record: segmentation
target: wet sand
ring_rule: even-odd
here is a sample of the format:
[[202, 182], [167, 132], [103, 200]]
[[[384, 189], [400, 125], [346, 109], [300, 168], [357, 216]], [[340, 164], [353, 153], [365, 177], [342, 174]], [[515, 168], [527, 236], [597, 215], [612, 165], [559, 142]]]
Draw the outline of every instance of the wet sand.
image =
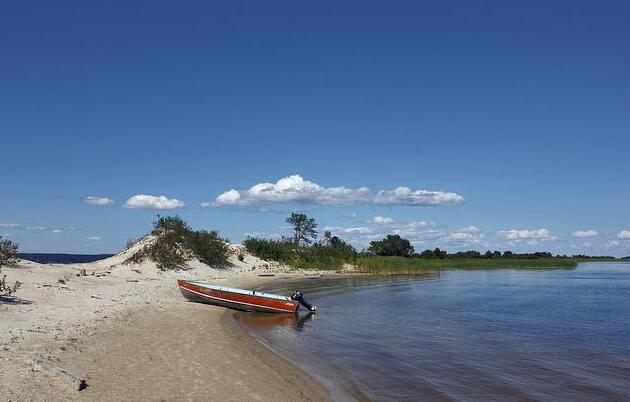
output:
[[229, 316], [229, 310], [201, 304], [184, 302], [179, 306], [167, 307], [158, 312], [147, 309], [118, 322], [113, 328], [97, 333], [81, 341], [75, 350], [67, 350], [61, 354], [59, 364], [71, 372], [83, 374], [89, 386], [79, 393], [67, 389], [61, 399], [82, 400], [186, 400], [197, 401], [206, 400], [229, 401], [259, 400], [288, 401], [324, 401], [329, 399], [326, 389], [306, 374], [260, 345], [236, 327]]

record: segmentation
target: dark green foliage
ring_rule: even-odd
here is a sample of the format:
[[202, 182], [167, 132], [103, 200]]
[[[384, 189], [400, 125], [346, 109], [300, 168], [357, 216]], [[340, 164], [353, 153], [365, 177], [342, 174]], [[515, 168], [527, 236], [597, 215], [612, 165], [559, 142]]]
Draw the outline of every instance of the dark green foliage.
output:
[[291, 241], [263, 239], [255, 238], [247, 238], [243, 243], [248, 251], [254, 255], [264, 260], [271, 261], [275, 261], [298, 268], [337, 269], [341, 268], [345, 262], [353, 262], [356, 257], [356, 251], [352, 246], [335, 236], [329, 236], [327, 243], [325, 238], [323, 242], [310, 245], [297, 245]]
[[148, 249], [148, 255], [156, 264], [158, 268], [162, 270], [179, 269], [184, 269], [189, 256], [186, 253], [184, 244], [185, 238], [168, 232], [158, 235], [156, 240]]
[[164, 233], [173, 233], [177, 237], [182, 238], [188, 233], [192, 231], [186, 222], [178, 216], [166, 217], [159, 217], [158, 215], [158, 220], [153, 223], [154, 227], [151, 233], [156, 236]]
[[190, 231], [186, 237], [186, 244], [197, 258], [202, 262], [208, 265], [215, 266], [219, 266], [226, 265], [230, 253], [227, 243], [219, 235], [217, 231], [211, 231], [201, 230], [199, 231]]
[[317, 233], [316, 229], [317, 225], [314, 218], [309, 218], [305, 213], [293, 213], [286, 219], [286, 223], [293, 226], [293, 243], [297, 245], [301, 243], [310, 244], [313, 240], [317, 238]]
[[289, 261], [292, 257], [296, 246], [292, 242], [248, 237], [243, 242], [243, 244], [250, 253], [261, 259], [268, 261], [273, 261], [284, 262]]
[[139, 263], [148, 257], [152, 259], [161, 270], [182, 269], [186, 267], [186, 262], [192, 258], [196, 258], [205, 264], [220, 267], [228, 264], [229, 250], [227, 243], [216, 231], [196, 230], [191, 229], [185, 221], [177, 216], [172, 217], [161, 217], [155, 222], [151, 234], [157, 237], [156, 241], [145, 249], [131, 256], [126, 262]]
[[[480, 252], [476, 251], [462, 251], [452, 254], [453, 257], [458, 258], [480, 258], [482, 257]], [[431, 250], [427, 250], [424, 252], [428, 251], [431, 252]]]
[[383, 240], [370, 242], [368, 249], [369, 253], [380, 256], [394, 256], [407, 257], [412, 255], [414, 251], [413, 247], [407, 239], [402, 238], [398, 235], [387, 235]]
[[16, 291], [20, 287], [21, 283], [20, 282], [16, 282], [12, 285], [7, 284], [6, 279], [6, 275], [2, 274], [1, 267], [4, 266], [13, 266], [17, 264], [18, 258], [18, 244], [8, 239], [3, 239], [0, 235], [0, 294], [10, 295]]
[[[445, 251], [443, 251], [436, 247], [434, 250], [427, 249], [418, 255], [415, 255], [421, 258], [434, 259], [443, 259], [447, 257], [448, 253]], [[480, 252], [467, 252], [464, 254], [468, 255], [469, 253], [474, 256], [472, 257], [476, 257], [480, 256]], [[477, 254], [472, 254], [475, 253]]]

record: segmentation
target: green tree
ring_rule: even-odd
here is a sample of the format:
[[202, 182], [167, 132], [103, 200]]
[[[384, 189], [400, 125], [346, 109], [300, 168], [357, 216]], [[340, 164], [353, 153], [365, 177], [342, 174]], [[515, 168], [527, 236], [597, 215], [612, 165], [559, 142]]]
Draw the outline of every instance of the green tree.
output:
[[343, 250], [347, 251], [351, 253], [357, 253], [353, 246], [337, 236], [332, 234], [330, 231], [325, 231], [323, 240], [321, 243], [322, 246], [328, 247], [337, 250]]
[[414, 248], [407, 239], [402, 238], [398, 235], [387, 235], [383, 240], [370, 242], [368, 249], [368, 252], [380, 256], [395, 256], [408, 257], [414, 252]]
[[316, 232], [317, 225], [314, 218], [309, 218], [305, 213], [292, 213], [286, 220], [287, 223], [293, 226], [293, 235], [292, 242], [298, 246], [301, 242], [308, 244], [312, 243], [313, 240], [317, 238], [317, 230]]
[[19, 245], [8, 239], [3, 239], [0, 235], [0, 295], [5, 294], [9, 295], [15, 292], [21, 284], [20, 282], [16, 282], [12, 285], [8, 285], [6, 281], [6, 275], [2, 274], [1, 267], [4, 266], [14, 266], [18, 260], [18, 254], [17, 256]]

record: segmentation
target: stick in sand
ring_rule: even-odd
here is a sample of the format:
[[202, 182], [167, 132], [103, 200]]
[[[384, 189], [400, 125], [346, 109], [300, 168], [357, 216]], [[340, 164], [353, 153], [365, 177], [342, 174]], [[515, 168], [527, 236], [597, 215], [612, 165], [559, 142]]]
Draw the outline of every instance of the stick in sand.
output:
[[33, 361], [44, 369], [57, 376], [62, 378], [65, 381], [77, 391], [81, 391], [87, 386], [86, 381], [82, 379], [73, 375], [65, 370], [59, 367], [55, 366], [42, 358], [38, 358]]

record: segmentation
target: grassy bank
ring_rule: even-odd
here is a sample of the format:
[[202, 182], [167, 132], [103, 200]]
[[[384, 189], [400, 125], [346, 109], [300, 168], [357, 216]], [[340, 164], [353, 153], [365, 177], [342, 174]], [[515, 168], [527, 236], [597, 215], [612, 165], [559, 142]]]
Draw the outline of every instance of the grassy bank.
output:
[[357, 258], [356, 263], [357, 269], [361, 272], [365, 273], [386, 274], [411, 274], [434, 270], [453, 269], [512, 269], [516, 268], [531, 269], [545, 269], [560, 268], [569, 269], [577, 267], [577, 261], [569, 258], [547, 258], [529, 259], [507, 258], [456, 258], [434, 259], [391, 257], [366, 256]]
[[503, 253], [496, 251], [483, 254], [477, 251], [459, 252], [450, 254], [437, 248], [433, 250], [426, 250], [421, 253], [406, 257], [396, 256], [382, 256], [356, 251], [352, 246], [337, 238], [328, 238], [324, 241], [309, 245], [297, 244], [291, 241], [248, 238], [243, 243], [249, 252], [265, 261], [276, 261], [296, 268], [330, 270], [339, 270], [346, 264], [356, 267], [357, 271], [363, 273], [389, 275], [420, 274], [429, 271], [452, 269], [574, 269], [579, 262], [594, 261], [620, 261], [613, 258], [604, 256], [592, 257], [579, 255], [569, 256], [554, 256], [549, 252], [542, 252], [518, 254], [508, 251]]

